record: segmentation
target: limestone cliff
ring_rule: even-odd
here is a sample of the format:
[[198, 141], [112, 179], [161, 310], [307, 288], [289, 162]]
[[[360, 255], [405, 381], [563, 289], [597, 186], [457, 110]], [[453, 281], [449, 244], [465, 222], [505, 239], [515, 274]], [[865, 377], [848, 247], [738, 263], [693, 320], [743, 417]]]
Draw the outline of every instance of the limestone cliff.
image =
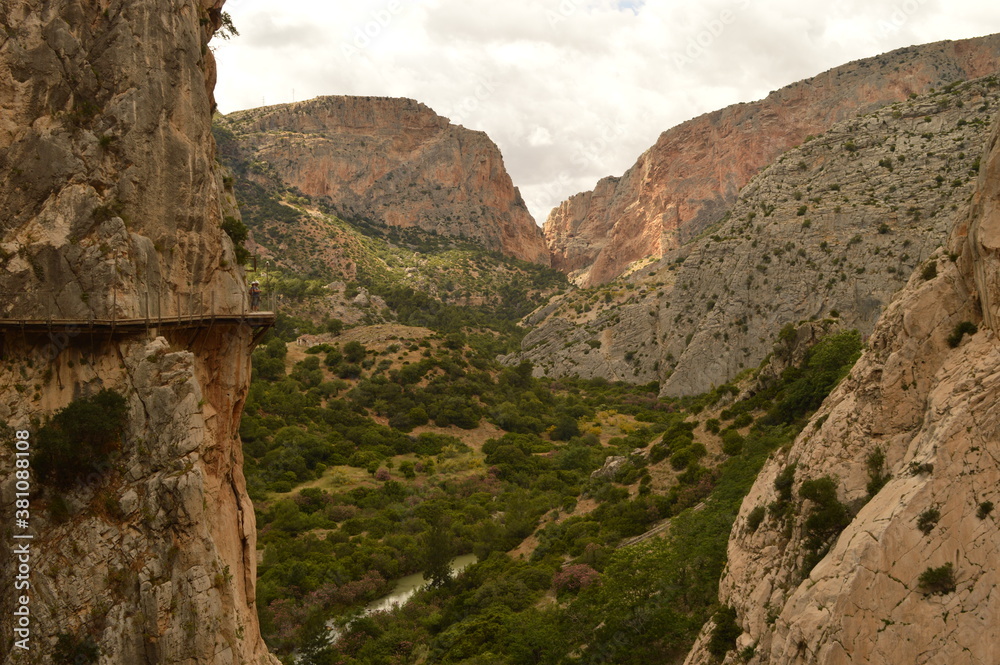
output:
[[[31, 650], [12, 650], [13, 589], [6, 583], [0, 601], [0, 662], [49, 663], [59, 634], [100, 648], [100, 664], [183, 663], [187, 665], [275, 663], [260, 639], [254, 605], [255, 565], [255, 516], [246, 493], [237, 427], [249, 380], [250, 328], [232, 324], [133, 333], [92, 329], [91, 320], [239, 313], [246, 301], [244, 280], [230, 241], [220, 227], [227, 196], [215, 160], [210, 124], [216, 68], [208, 42], [221, 23], [223, 0], [123, 1], [7, 0], [0, 13], [0, 320], [58, 321], [48, 334], [5, 327], [0, 365], [0, 415], [8, 426], [35, 432], [54, 411], [108, 387], [127, 396], [128, 418], [119, 453], [64, 493], [32, 480]], [[0, 454], [0, 490], [6, 539], [13, 523], [14, 459], [8, 430]], [[14, 561], [0, 558], [0, 574], [12, 581]]]
[[632, 275], [607, 285], [570, 293], [535, 315], [519, 356], [534, 361], [538, 374], [595, 376], [638, 383], [660, 381], [663, 394], [699, 394], [758, 364], [770, 352], [781, 327], [804, 320], [829, 317], [869, 335], [884, 308], [916, 267], [933, 272], [940, 263], [929, 257], [947, 238], [953, 212], [970, 197], [978, 170], [979, 150], [989, 134], [990, 115], [1000, 102], [1000, 81], [993, 75], [954, 85], [851, 119], [789, 151], [751, 180], [722, 221], [683, 247], [636, 269]]
[[422, 104], [408, 99], [361, 97], [322, 97], [309, 101], [237, 112], [227, 116], [219, 123], [234, 133], [250, 173], [265, 181], [268, 177], [326, 202], [344, 219], [360, 218], [400, 227], [415, 227], [445, 235], [470, 239], [489, 249], [532, 262], [549, 265], [545, 241], [505, 169], [499, 149], [484, 133], [455, 126]]
[[[977, 664], [998, 662], [1000, 602], [996, 562], [1000, 549], [1000, 536], [991, 507], [999, 500], [1000, 471], [996, 448], [1000, 435], [1000, 361], [997, 276], [1000, 262], [1000, 122], [994, 127], [971, 204], [961, 210], [948, 247], [958, 260], [940, 261], [937, 275], [927, 280], [916, 273], [880, 320], [860, 361], [793, 445], [768, 462], [744, 502], [730, 538], [728, 567], [721, 584], [721, 600], [735, 608], [743, 634], [737, 642], [745, 661], [730, 651], [726, 663], [778, 664], [919, 663]], [[829, 551], [807, 575], [802, 575], [809, 517], [817, 504], [799, 496], [804, 482], [826, 476], [833, 479], [838, 501], [849, 508], [850, 524], [831, 540]], [[785, 469], [792, 469], [791, 511], [760, 511], [779, 500], [775, 480]], [[923, 573], [951, 565], [953, 580], [940, 573], [937, 585], [920, 584]], [[686, 661], [691, 664], [712, 662], [702, 640]], [[868, 485], [874, 475], [887, 472], [891, 479], [869, 499]], [[969, 333], [956, 334], [963, 322]]]
[[775, 91], [761, 101], [731, 106], [693, 119], [663, 133], [655, 144], [623, 176], [601, 180], [593, 191], [575, 195], [552, 211], [544, 227], [554, 267], [570, 274], [579, 285], [600, 285], [621, 274], [630, 263], [674, 249], [720, 218], [754, 175], [788, 149], [846, 119], [956, 80], [980, 77], [996, 72], [1000, 51], [1000, 34], [988, 37], [905, 48], [873, 58], [854, 62]]

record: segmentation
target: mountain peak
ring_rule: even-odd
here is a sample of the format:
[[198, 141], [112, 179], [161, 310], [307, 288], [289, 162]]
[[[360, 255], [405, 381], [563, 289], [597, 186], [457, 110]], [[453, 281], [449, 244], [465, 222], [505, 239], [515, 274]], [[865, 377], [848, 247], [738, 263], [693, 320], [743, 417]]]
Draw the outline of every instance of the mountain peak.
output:
[[220, 123], [236, 135], [246, 161], [266, 165], [271, 178], [319, 199], [345, 219], [361, 219], [399, 227], [415, 227], [447, 236], [461, 237], [516, 258], [547, 265], [550, 259], [541, 233], [508, 175], [499, 149], [486, 134], [456, 126], [421, 103], [406, 98], [329, 96], [302, 102], [237, 112], [224, 117]]

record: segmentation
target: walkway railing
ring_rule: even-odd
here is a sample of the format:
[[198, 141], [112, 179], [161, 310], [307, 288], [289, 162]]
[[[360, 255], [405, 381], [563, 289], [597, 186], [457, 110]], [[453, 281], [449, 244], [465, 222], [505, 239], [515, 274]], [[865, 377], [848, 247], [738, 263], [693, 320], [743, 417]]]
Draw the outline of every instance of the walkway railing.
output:
[[[121, 315], [118, 310], [117, 293], [113, 291], [108, 314], [102, 317], [90, 311], [85, 318], [66, 316], [56, 300], [54, 291], [35, 293], [38, 311], [24, 314], [6, 315], [0, 314], [0, 330], [20, 330], [26, 332], [41, 332], [57, 330], [71, 330], [77, 333], [90, 332], [130, 333], [153, 329], [210, 328], [216, 324], [232, 324], [247, 325], [255, 329], [254, 344], [274, 324], [278, 302], [276, 294], [263, 294], [256, 308], [241, 294], [234, 294], [234, 299], [227, 299], [226, 304], [231, 303], [238, 297], [241, 303], [239, 310], [221, 305], [214, 292], [207, 295], [199, 293], [158, 295], [155, 300], [147, 294], [140, 294], [138, 315]], [[11, 294], [0, 294], [0, 303], [12, 300]]]

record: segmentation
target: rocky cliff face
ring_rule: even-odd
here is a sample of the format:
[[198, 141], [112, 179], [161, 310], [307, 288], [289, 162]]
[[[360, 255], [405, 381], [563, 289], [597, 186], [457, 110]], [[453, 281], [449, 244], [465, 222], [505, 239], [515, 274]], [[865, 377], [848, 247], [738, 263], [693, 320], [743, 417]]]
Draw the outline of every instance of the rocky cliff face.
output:
[[630, 263], [650, 256], [660, 257], [719, 220], [753, 176], [788, 149], [846, 119], [956, 80], [985, 76], [996, 71], [1000, 50], [1000, 34], [982, 38], [910, 47], [843, 66], [782, 89], [757, 102], [736, 105], [695, 118], [663, 133], [656, 142], [623, 177], [603, 179], [592, 192], [577, 194], [553, 210], [544, 226], [553, 266], [569, 274], [581, 285], [600, 285], [621, 274]]
[[[730, 539], [728, 568], [721, 584], [721, 600], [737, 609], [741, 650], [755, 647], [748, 663], [996, 663], [1000, 641], [996, 619], [1000, 612], [995, 561], [1000, 551], [1000, 536], [991, 507], [1000, 499], [996, 445], [1000, 432], [1000, 361], [997, 272], [1000, 264], [1000, 123], [994, 128], [971, 205], [963, 208], [948, 247], [958, 261], [941, 261], [937, 275], [929, 280], [915, 274], [883, 316], [853, 372], [830, 397], [792, 448], [768, 462], [743, 504]], [[850, 522], [840, 535], [826, 539], [831, 549], [808, 574], [803, 574], [804, 550], [808, 548], [809, 517], [818, 504], [799, 495], [804, 481], [830, 476], [838, 502], [848, 507]], [[784, 520], [768, 509], [756, 530], [748, 518], [778, 500], [775, 478], [794, 464], [790, 511]], [[887, 484], [868, 499], [873, 469], [891, 474]], [[689, 664], [711, 662], [703, 640], [687, 658]], [[933, 568], [939, 571], [939, 584], [930, 586], [920, 577]], [[958, 325], [969, 322], [979, 331], [956, 337]], [[744, 662], [731, 651], [725, 663]], [[877, 465], [877, 449], [884, 454], [884, 465]]]
[[[254, 513], [246, 494], [237, 426], [248, 385], [251, 330], [234, 325], [128, 334], [91, 331], [89, 320], [240, 312], [246, 300], [244, 278], [220, 224], [229, 202], [216, 166], [210, 124], [215, 67], [208, 41], [221, 24], [222, 0], [149, 1], [143, 3], [9, 0], [0, 7], [0, 247], [0, 318], [67, 321], [44, 335], [5, 328], [0, 366], [0, 414], [8, 426], [35, 432], [54, 411], [108, 387], [127, 397], [128, 417], [119, 452], [71, 488], [60, 492], [32, 478], [31, 639], [27, 654], [11, 646], [14, 591], [8, 583], [0, 599], [0, 662], [53, 662], [56, 637], [100, 648], [100, 663], [274, 664], [260, 638], [254, 606], [255, 562]], [[13, 449], [6, 442], [0, 455], [0, 489], [6, 533], [11, 531], [14, 503]], [[0, 572], [13, 581], [15, 561], [4, 556]]]
[[220, 123], [234, 133], [252, 175], [255, 171], [261, 181], [269, 178], [325, 201], [345, 219], [359, 218], [401, 227], [415, 227], [445, 235], [470, 239], [489, 249], [529, 261], [549, 265], [548, 251], [540, 232], [506, 171], [498, 147], [483, 133], [455, 126], [420, 103], [406, 99], [359, 97], [322, 97], [310, 101], [238, 112], [229, 115]]
[[990, 115], [1000, 102], [1000, 85], [994, 76], [946, 87], [846, 122], [790, 151], [757, 175], [743, 190], [726, 219], [680, 249], [637, 269], [629, 279], [567, 295], [534, 316], [535, 328], [524, 338], [521, 357], [534, 361], [538, 374], [596, 376], [636, 383], [660, 381], [664, 395], [698, 394], [725, 382], [744, 369], [757, 366], [771, 350], [780, 328], [803, 320], [833, 318], [842, 326], [870, 333], [880, 313], [916, 267], [930, 272], [939, 269], [948, 257], [929, 258], [947, 238], [951, 216], [971, 195], [979, 165], [979, 148], [987, 139]]

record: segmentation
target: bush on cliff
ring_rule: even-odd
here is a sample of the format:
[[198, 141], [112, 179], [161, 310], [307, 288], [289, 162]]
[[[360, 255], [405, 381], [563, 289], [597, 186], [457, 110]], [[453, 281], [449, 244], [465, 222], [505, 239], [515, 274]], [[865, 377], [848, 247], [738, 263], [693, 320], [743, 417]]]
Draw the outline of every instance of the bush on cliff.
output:
[[111, 455], [120, 448], [121, 436], [128, 419], [127, 403], [123, 396], [113, 390], [105, 389], [95, 395], [77, 400], [55, 413], [52, 417], [38, 432], [35, 438], [35, 457], [33, 466], [41, 481], [59, 489], [69, 489], [95, 474], [101, 475], [109, 469]]

